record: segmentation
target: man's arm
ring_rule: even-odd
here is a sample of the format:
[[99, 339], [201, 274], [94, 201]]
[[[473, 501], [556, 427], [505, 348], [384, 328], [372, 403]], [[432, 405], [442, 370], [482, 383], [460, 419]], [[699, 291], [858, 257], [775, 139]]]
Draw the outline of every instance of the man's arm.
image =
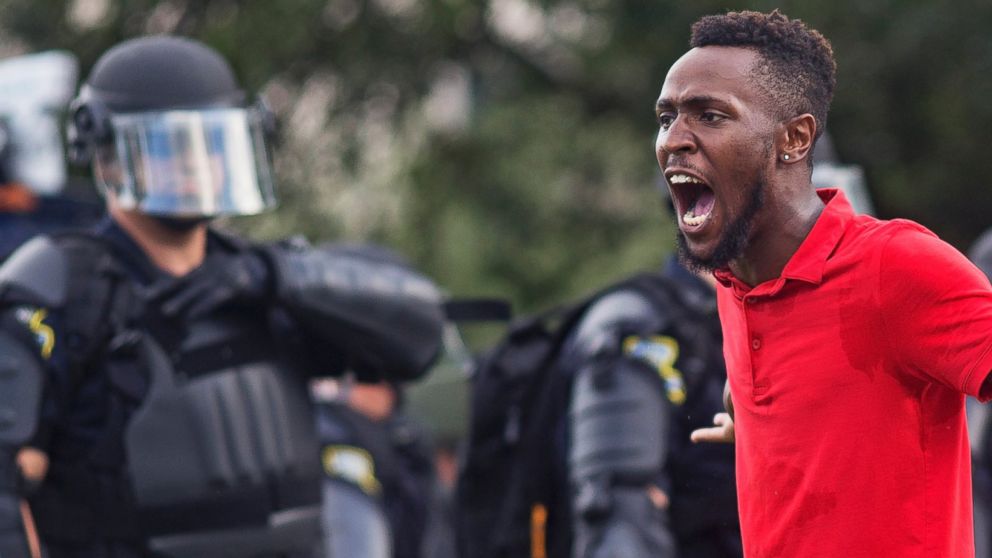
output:
[[[0, 476], [4, 479], [0, 483], [0, 556], [40, 556], [40, 543], [24, 494], [43, 480], [47, 469], [47, 455], [40, 450], [23, 448], [37, 432], [42, 381], [42, 367], [29, 347], [22, 345], [20, 336], [0, 330], [0, 352], [5, 360], [0, 367], [5, 368], [0, 385], [0, 410], [6, 420], [0, 428]], [[3, 319], [0, 323], [7, 324], [8, 320]]]
[[[52, 316], [61, 312], [67, 296], [68, 272], [67, 258], [62, 248], [46, 237], [36, 237], [16, 251], [0, 268], [0, 400], [0, 411], [5, 419], [0, 425], [0, 556], [40, 556], [41, 548], [24, 495], [44, 479], [48, 468], [48, 456], [44, 451], [27, 446], [45, 437], [38, 432], [44, 428], [42, 400], [49, 401], [53, 391], [50, 379], [54, 375], [67, 376], [64, 369], [64, 349], [52, 324]], [[53, 413], [56, 405], [44, 407]]]

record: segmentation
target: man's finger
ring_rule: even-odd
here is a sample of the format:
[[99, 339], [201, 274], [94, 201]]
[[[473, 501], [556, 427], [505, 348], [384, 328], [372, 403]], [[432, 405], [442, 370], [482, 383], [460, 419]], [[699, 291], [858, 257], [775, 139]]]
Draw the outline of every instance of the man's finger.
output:
[[733, 440], [728, 438], [727, 428], [720, 426], [718, 427], [704, 428], [695, 430], [690, 434], [691, 441], [695, 443], [705, 442], [714, 443], [727, 443]]
[[714, 427], [698, 429], [692, 432], [690, 436], [691, 441], [695, 443], [703, 442], [718, 443], [733, 443], [735, 440], [735, 433], [733, 420], [728, 413], [717, 413], [713, 419]]

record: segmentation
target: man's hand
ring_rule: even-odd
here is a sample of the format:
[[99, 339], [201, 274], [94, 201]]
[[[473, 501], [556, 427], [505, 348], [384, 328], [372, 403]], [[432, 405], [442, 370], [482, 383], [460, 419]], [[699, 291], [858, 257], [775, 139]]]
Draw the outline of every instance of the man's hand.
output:
[[691, 433], [691, 439], [693, 443], [706, 442], [729, 443], [734, 443], [735, 437], [734, 421], [728, 413], [719, 413], [715, 415], [713, 422], [716, 426], [708, 428], [697, 429]]

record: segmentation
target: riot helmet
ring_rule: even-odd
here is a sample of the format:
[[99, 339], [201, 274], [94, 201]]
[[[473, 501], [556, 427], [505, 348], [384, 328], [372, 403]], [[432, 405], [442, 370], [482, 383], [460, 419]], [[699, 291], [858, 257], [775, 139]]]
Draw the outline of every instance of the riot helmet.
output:
[[102, 54], [70, 108], [70, 118], [67, 133], [70, 144], [70, 158], [78, 164], [92, 163], [94, 179], [105, 195], [111, 195], [121, 208], [167, 218], [198, 219], [224, 215], [253, 215], [275, 205], [271, 167], [266, 140], [271, 131], [271, 116], [261, 102], [249, 105], [227, 62], [216, 52], [197, 41], [171, 36], [150, 36], [125, 41]]

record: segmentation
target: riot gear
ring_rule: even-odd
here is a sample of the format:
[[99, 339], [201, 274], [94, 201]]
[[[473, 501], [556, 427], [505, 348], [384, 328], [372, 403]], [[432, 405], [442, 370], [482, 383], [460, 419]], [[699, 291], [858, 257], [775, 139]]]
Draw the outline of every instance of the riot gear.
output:
[[[591, 308], [576, 333], [576, 346], [588, 364], [577, 372], [570, 413], [571, 437], [569, 468], [576, 491], [574, 510], [576, 556], [600, 556], [584, 550], [604, 546], [616, 555], [674, 557], [674, 543], [668, 530], [655, 528], [661, 516], [653, 507], [644, 486], [650, 484], [663, 467], [668, 447], [670, 404], [666, 399], [664, 381], [657, 373], [639, 362], [625, 359], [615, 348], [622, 346], [625, 333], [660, 331], [651, 303], [635, 293], [622, 291], [606, 296]], [[614, 548], [611, 541], [624, 544]]]
[[49, 307], [61, 307], [65, 302], [68, 287], [67, 262], [65, 254], [49, 237], [39, 236], [24, 244], [0, 269], [0, 291], [6, 299]]
[[[345, 343], [351, 350], [351, 366], [362, 380], [369, 381], [391, 376], [407, 381], [415, 378], [398, 376], [398, 371], [409, 370], [424, 371], [439, 353], [443, 322], [439, 292], [430, 281], [410, 269], [392, 262], [332, 245], [312, 250], [302, 250], [299, 246], [281, 245], [268, 251], [276, 276], [276, 297], [299, 320], [326, 334], [330, 342]], [[430, 324], [426, 330], [416, 324]]]
[[[570, 557], [579, 558], [634, 556], [728, 558], [742, 555], [735, 515], [720, 508], [734, 502], [732, 447], [697, 447], [688, 443], [689, 433], [721, 409], [720, 391], [725, 379], [720, 352], [719, 324], [716, 320], [713, 292], [673, 261], [657, 284], [665, 288], [623, 287], [599, 299], [589, 308], [565, 346], [559, 366], [575, 375], [567, 426], [569, 458], [567, 464], [572, 487], [572, 528]], [[698, 493], [701, 486], [721, 487], [710, 493]], [[558, 548], [553, 555], [565, 556]]]
[[732, 446], [691, 445], [689, 435], [722, 409], [721, 395], [725, 379], [714, 291], [673, 259], [663, 272], [638, 273], [580, 300], [512, 323], [505, 337], [480, 360], [473, 377], [472, 422], [459, 483], [459, 546], [463, 555], [482, 558], [529, 555], [557, 558], [601, 558], [625, 556], [650, 556], [688, 558], [739, 558], [742, 553], [736, 513]]
[[[324, 511], [325, 536], [332, 556], [361, 556], [371, 558], [423, 558], [430, 524], [440, 511], [433, 500], [436, 488], [432, 446], [423, 428], [402, 410], [401, 392], [392, 383], [362, 384], [336, 382], [338, 387], [328, 397], [315, 390], [314, 395], [324, 477], [324, 493], [328, 503]], [[348, 508], [335, 508], [331, 502], [348, 503]]]
[[[123, 43], [102, 56], [73, 106], [69, 132], [77, 155], [94, 158], [94, 173], [107, 195], [110, 217], [90, 231], [38, 238], [14, 253], [0, 271], [0, 343], [11, 358], [28, 361], [17, 368], [22, 378], [45, 378], [36, 414], [19, 409], [9, 437], [0, 431], [0, 479], [15, 476], [17, 458], [38, 454], [48, 462], [29, 498], [49, 558], [232, 556], [280, 558], [322, 555], [319, 452], [305, 386], [310, 375], [339, 374], [348, 366], [364, 377], [407, 378], [423, 375], [440, 346], [441, 317], [436, 289], [423, 277], [384, 263], [357, 264], [330, 252], [301, 247], [259, 246], [211, 230], [202, 221], [216, 215], [254, 213], [272, 204], [271, 182], [263, 138], [266, 119], [259, 109], [247, 106], [227, 64], [214, 52], [193, 40], [148, 36]], [[193, 234], [169, 235], [140, 213], [193, 228]], [[0, 484], [0, 521], [17, 498], [16, 483]], [[31, 383], [18, 379], [25, 409], [33, 404]]]
[[188, 218], [256, 214], [274, 205], [273, 184], [266, 142], [268, 117], [263, 104], [248, 106], [228, 64], [217, 53], [196, 42], [186, 39], [160, 36], [135, 39], [116, 46], [101, 57], [71, 107], [68, 132], [72, 159], [79, 164], [92, 162], [95, 181], [122, 208], [159, 216]]
[[[27, 420], [5, 447], [16, 446], [29, 436], [42, 447], [58, 440], [48, 477], [31, 497], [41, 534], [58, 556], [68, 547], [105, 539], [147, 548], [165, 556], [279, 555], [285, 552], [306, 553], [321, 542], [320, 476], [318, 450], [302, 370], [327, 373], [340, 370], [311, 362], [308, 350], [323, 343], [305, 343], [296, 335], [274, 334], [289, 317], [282, 311], [263, 254], [281, 253], [286, 246], [259, 248], [211, 233], [209, 256], [198, 270], [179, 278], [157, 274], [118, 228], [99, 236], [67, 234], [33, 240], [0, 268], [0, 291], [9, 330], [21, 332], [4, 352], [10, 358], [20, 358], [18, 387], [4, 392], [29, 406], [40, 388], [42, 364], [64, 363], [51, 387], [86, 394], [94, 400], [74, 404], [55, 417], [46, 416], [36, 435], [31, 410], [16, 413]], [[363, 366], [366, 378], [381, 374], [417, 377], [429, 363], [441, 341], [419, 337], [441, 329], [426, 307], [431, 299], [413, 295], [437, 292], [425, 279], [406, 269], [391, 275], [392, 263], [380, 262], [361, 271], [379, 273], [383, 288], [415, 280], [417, 290], [396, 289], [380, 313], [371, 297], [363, 317], [346, 310], [337, 314], [321, 300], [346, 301], [355, 287], [319, 274], [282, 286], [280, 295], [291, 299], [292, 285], [306, 285], [307, 296], [294, 302], [302, 309], [307, 301], [333, 315], [334, 330], [327, 331], [318, 323], [307, 336], [332, 343], [341, 360]], [[410, 327], [426, 345], [425, 353], [404, 354], [405, 345], [376, 339], [384, 333], [402, 335], [402, 327]], [[311, 261], [337, 258], [333, 250], [306, 252], [297, 245], [297, 257]], [[204, 295], [203, 287], [217, 284], [217, 268], [235, 279], [221, 281], [228, 288]], [[21, 314], [44, 315], [50, 309], [53, 321], [38, 322], [39, 328], [49, 328], [47, 337]], [[389, 348], [390, 354], [377, 361], [365, 354], [366, 347]], [[360, 333], [351, 347], [349, 319]], [[401, 299], [410, 296], [411, 315], [405, 315]], [[387, 326], [376, 325], [385, 316], [398, 318]], [[94, 416], [92, 404], [105, 409]]]
[[[303, 553], [314, 549], [319, 539], [320, 498], [310, 491], [319, 473], [313, 454], [316, 443], [305, 392], [274, 362], [258, 361], [214, 371], [183, 381], [159, 346], [147, 336], [135, 335], [132, 348], [147, 363], [151, 386], [126, 430], [124, 443], [136, 505], [152, 550], [168, 556], [267, 555], [294, 549]], [[212, 338], [208, 346], [237, 332], [216, 330], [218, 324], [204, 324], [214, 330], [211, 335], [201, 329], [199, 338]], [[188, 348], [189, 353], [203, 349]]]

